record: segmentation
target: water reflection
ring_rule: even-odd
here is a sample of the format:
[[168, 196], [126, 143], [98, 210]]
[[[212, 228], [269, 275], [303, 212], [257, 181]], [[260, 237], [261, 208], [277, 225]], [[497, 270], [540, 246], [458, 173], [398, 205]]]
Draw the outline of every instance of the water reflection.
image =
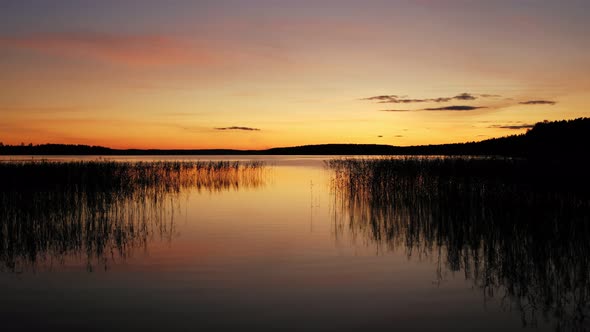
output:
[[335, 195], [337, 235], [346, 232], [377, 245], [382, 250], [406, 250], [408, 257], [431, 258], [437, 262], [439, 281], [443, 280], [446, 272], [461, 272], [479, 288], [485, 298], [499, 297], [507, 309], [519, 309], [524, 325], [534, 325], [540, 318], [552, 321], [558, 330], [584, 330], [589, 328], [590, 297], [590, 200], [586, 194], [552, 186], [549, 190], [543, 184], [524, 181], [526, 169], [512, 161], [490, 160], [424, 159], [383, 159], [379, 160], [333, 160], [328, 165], [334, 172], [332, 187]]
[[149, 242], [154, 239], [170, 241], [175, 233], [174, 218], [178, 215], [180, 196], [191, 191], [212, 193], [247, 188], [256, 188], [264, 185], [264, 168], [262, 162], [145, 162], [131, 163], [109, 162], [32, 162], [0, 163], [0, 257], [0, 262], [4, 269], [16, 272], [50, 267], [55, 263], [63, 265], [69, 262], [85, 261], [87, 269], [92, 270], [96, 264], [106, 268], [109, 261], [125, 259], [131, 255], [135, 249], [146, 249]]

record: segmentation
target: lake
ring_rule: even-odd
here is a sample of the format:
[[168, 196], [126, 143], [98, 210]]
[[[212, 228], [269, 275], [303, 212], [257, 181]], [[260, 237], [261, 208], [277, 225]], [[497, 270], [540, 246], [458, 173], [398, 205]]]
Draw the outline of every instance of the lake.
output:
[[[190, 156], [136, 157], [2, 156], [0, 166], [5, 177], [0, 194], [0, 282], [3, 292], [0, 301], [0, 317], [6, 330], [193, 330], [293, 330], [330, 331], [441, 330], [466, 331], [589, 329], [590, 297], [589, 196], [578, 193], [506, 183], [497, 178], [461, 177], [422, 172], [409, 174], [370, 164], [324, 163], [334, 156]], [[102, 161], [111, 167], [67, 165], [69, 161]], [[176, 161], [152, 173], [149, 162]], [[25, 166], [32, 160], [48, 159], [41, 167]]]

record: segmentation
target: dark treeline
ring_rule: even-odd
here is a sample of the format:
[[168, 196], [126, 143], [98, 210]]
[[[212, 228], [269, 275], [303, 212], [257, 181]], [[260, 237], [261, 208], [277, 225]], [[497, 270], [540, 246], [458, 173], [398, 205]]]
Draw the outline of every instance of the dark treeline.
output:
[[562, 186], [546, 186], [534, 175], [526, 176], [527, 166], [511, 159], [501, 160], [442, 158], [415, 158], [407, 157], [364, 160], [344, 159], [330, 161], [329, 166], [333, 171], [332, 187], [336, 199], [335, 214], [336, 236], [350, 234], [350, 238], [374, 244], [382, 250], [404, 250], [409, 257], [437, 261], [436, 274], [441, 281], [450, 273], [461, 273], [479, 289], [485, 298], [496, 297], [507, 310], [520, 310], [523, 325], [529, 325], [545, 319], [551, 322], [556, 330], [573, 331], [590, 330], [590, 196], [588, 191], [571, 190], [567, 182]]
[[0, 145], [0, 155], [496, 155], [526, 157], [534, 158], [539, 157], [556, 159], [565, 157], [578, 159], [584, 158], [586, 145], [590, 131], [590, 118], [578, 118], [580, 119], [538, 123], [525, 134], [497, 138], [476, 142], [434, 145], [410, 146], [405, 147], [373, 144], [329, 144], [274, 148], [262, 150], [202, 149], [198, 150], [120, 149], [114, 149], [97, 146], [52, 144], [32, 145]]

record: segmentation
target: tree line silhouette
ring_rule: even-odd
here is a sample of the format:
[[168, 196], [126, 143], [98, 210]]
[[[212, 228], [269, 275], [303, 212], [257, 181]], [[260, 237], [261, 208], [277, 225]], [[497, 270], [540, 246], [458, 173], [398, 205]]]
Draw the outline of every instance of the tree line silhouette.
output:
[[538, 123], [524, 134], [489, 139], [477, 142], [430, 145], [408, 146], [398, 146], [374, 144], [325, 144], [288, 147], [280, 147], [263, 150], [205, 149], [115, 149], [99, 146], [56, 144], [45, 144], [35, 145], [31, 144], [9, 145], [0, 144], [0, 155], [245, 155], [399, 155], [494, 155], [531, 158], [536, 159], [540, 158], [557, 160], [566, 158], [580, 160], [585, 158], [586, 143], [590, 132], [590, 118], [579, 118], [577, 119]]

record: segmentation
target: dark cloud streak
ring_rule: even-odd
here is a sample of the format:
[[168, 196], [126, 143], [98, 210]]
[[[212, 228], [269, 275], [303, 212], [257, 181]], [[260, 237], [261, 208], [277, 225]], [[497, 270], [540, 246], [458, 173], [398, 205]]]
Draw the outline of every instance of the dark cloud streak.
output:
[[521, 102], [518, 104], [529, 105], [554, 105], [558, 102], [546, 100], [530, 100], [528, 101]]
[[432, 108], [417, 109], [413, 110], [403, 109], [388, 109], [380, 110], [378, 111], [385, 112], [409, 112], [432, 111], [471, 111], [479, 109], [487, 108], [489, 107], [483, 106], [478, 106], [458, 105], [453, 105], [449, 106]]
[[378, 95], [380, 96], [375, 96], [371, 97], [363, 98], [360, 100], [365, 100], [383, 102], [388, 102], [391, 100], [396, 100], [400, 98], [399, 96], [395, 95]]
[[530, 129], [534, 127], [534, 124], [518, 124], [514, 125], [495, 125], [488, 127], [491, 128], [495, 128], [506, 129], [515, 130]]
[[[461, 93], [461, 94], [451, 97], [426, 98], [422, 99], [416, 99], [408, 98], [405, 96], [400, 97], [399, 95], [382, 95], [364, 98], [360, 99], [362, 100], [375, 101], [379, 103], [399, 103], [403, 104], [414, 103], [427, 103], [425, 102], [442, 103], [449, 102], [454, 100], [469, 101], [478, 99], [478, 96], [468, 93]], [[481, 96], [496, 96], [494, 95], [478, 95]]]
[[422, 110], [425, 111], [470, 111], [484, 108], [488, 108], [482, 106], [478, 107], [474, 106], [458, 105], [453, 105], [451, 106], [442, 107], [434, 108], [426, 108]]
[[458, 95], [454, 97], [453, 98], [453, 99], [460, 100], [474, 100], [478, 98], [473, 95], [468, 93], [463, 93]]
[[262, 129], [249, 127], [237, 126], [232, 126], [230, 127], [218, 127], [213, 129], [218, 130], [224, 131], [229, 130], [233, 130], [250, 131], [259, 131]]

